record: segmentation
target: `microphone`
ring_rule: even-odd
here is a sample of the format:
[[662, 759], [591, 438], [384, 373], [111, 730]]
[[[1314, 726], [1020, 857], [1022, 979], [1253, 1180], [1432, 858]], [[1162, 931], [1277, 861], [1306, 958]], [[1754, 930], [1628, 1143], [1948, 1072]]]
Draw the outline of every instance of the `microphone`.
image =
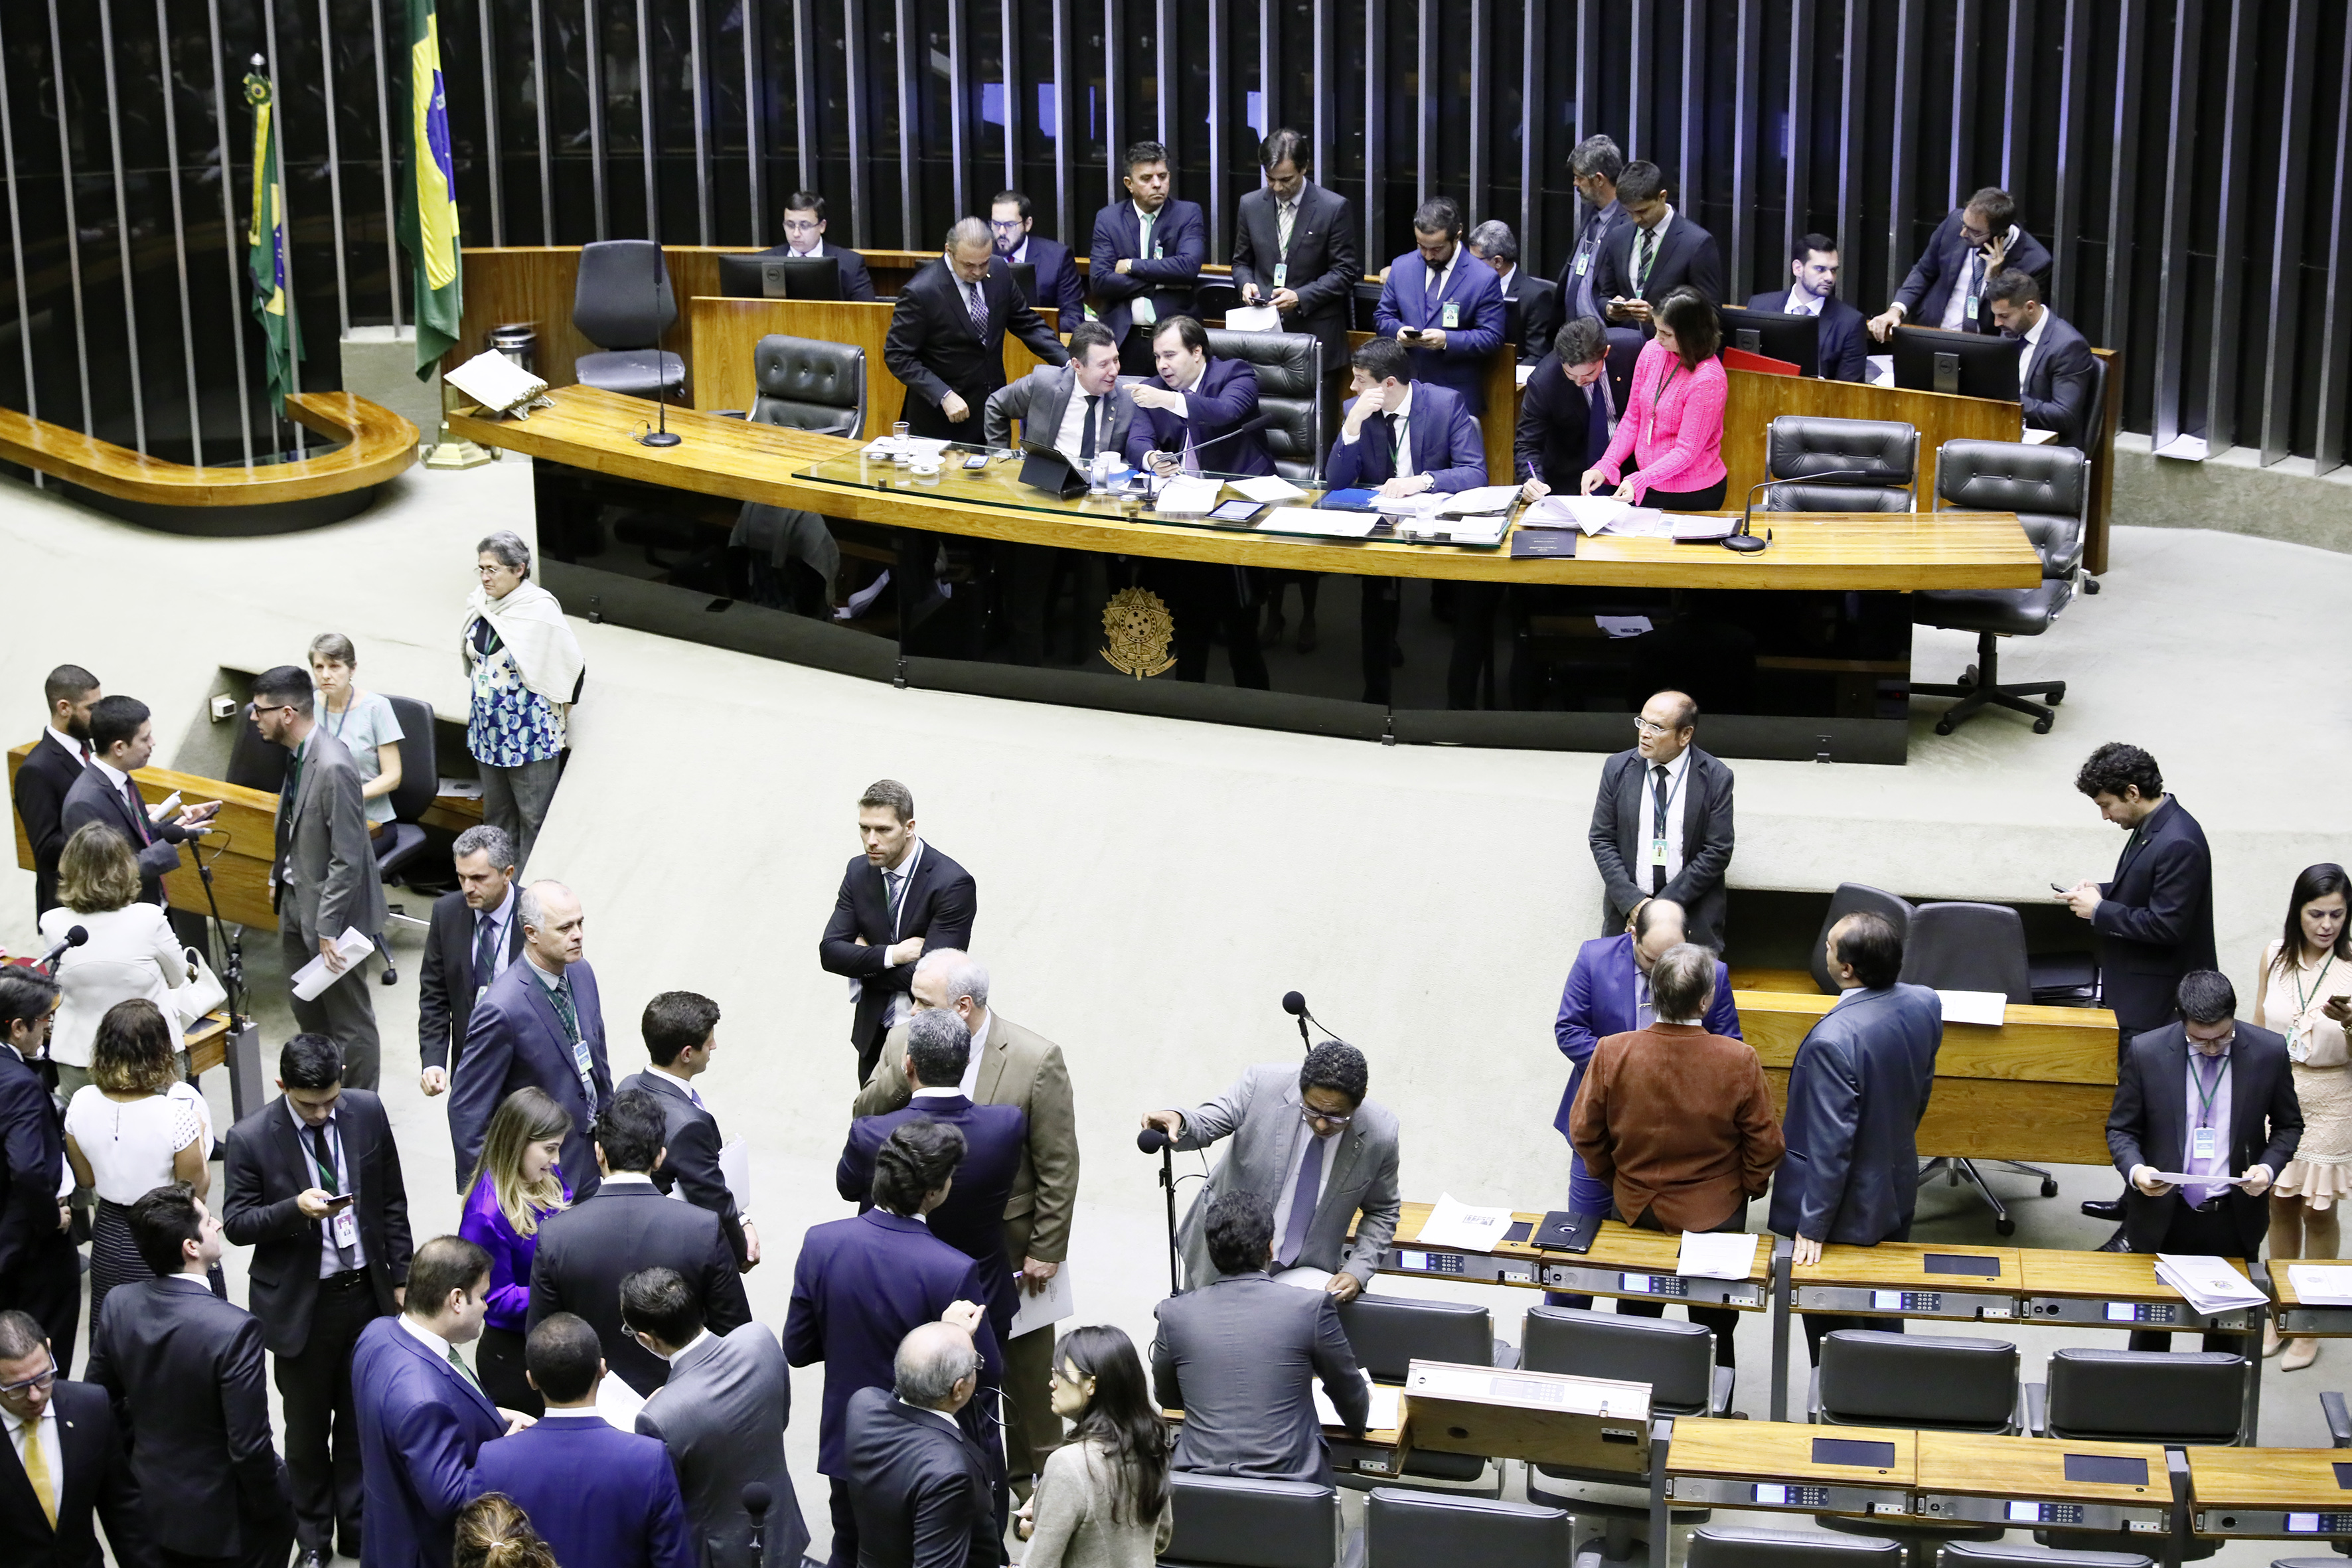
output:
[[771, 1489], [765, 1483], [755, 1481], [744, 1484], [740, 1493], [741, 1505], [750, 1516], [750, 1553], [753, 1563], [762, 1562], [764, 1555], [764, 1519], [772, 1500]]
[[1720, 541], [1725, 548], [1742, 553], [1759, 552], [1767, 548], [1769, 541], [1753, 536], [1750, 531], [1750, 519], [1758, 492], [1769, 486], [1782, 483], [1805, 483], [1819, 480], [1883, 480], [1887, 477], [1884, 473], [1859, 469], [1826, 469], [1785, 479], [1766, 479], [1750, 488], [1738, 529]]
[[89, 941], [89, 933], [85, 926], [78, 924], [69, 929], [63, 939], [55, 944], [39, 962], [38, 967], [46, 971], [53, 971], [53, 965], [68, 949], [83, 945]]
[[1149, 1154], [1160, 1152], [1171, 1147], [1172, 1140], [1165, 1131], [1155, 1126], [1146, 1126], [1139, 1133], [1136, 1141], [1139, 1151]]
[[1311, 1049], [1312, 1043], [1307, 1029], [1308, 1010], [1302, 993], [1295, 990], [1285, 993], [1282, 1000], [1283, 1009], [1297, 1020], [1303, 1042]]
[[1276, 415], [1262, 414], [1226, 432], [1204, 441], [1194, 441], [1193, 447], [1196, 454], [1201, 450], [1240, 436], [1264, 428], [1276, 422]]
[[[667, 397], [667, 356], [661, 346], [661, 334], [657, 330], [655, 346], [658, 430], [646, 433], [637, 438], [639, 444], [651, 447], [671, 447], [682, 444], [682, 437], [667, 432], [666, 423]], [[657, 246], [653, 287], [655, 315], [659, 316], [659, 300], [666, 265]]]

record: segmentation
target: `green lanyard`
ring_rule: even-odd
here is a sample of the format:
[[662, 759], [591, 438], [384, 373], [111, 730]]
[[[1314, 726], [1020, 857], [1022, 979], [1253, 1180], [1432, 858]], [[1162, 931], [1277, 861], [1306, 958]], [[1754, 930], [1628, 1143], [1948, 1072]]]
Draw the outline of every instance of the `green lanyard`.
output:
[[[2192, 1078], [2196, 1083], [2200, 1101], [2197, 1126], [2202, 1128], [2210, 1127], [2212, 1103], [2218, 1093], [2223, 1076], [2229, 1071], [2231, 1052], [2225, 1051], [2217, 1058], [2209, 1058], [2192, 1049]], [[2212, 1075], [2210, 1084], [2203, 1074], [2196, 1070], [2194, 1062], [2201, 1059], [2218, 1060], [2220, 1065]]]
[[[2305, 992], [2301, 980], [2301, 966], [2299, 963], [2294, 974], [2298, 1002], [2298, 1016], [2309, 1008], [2310, 999]], [[2313, 994], [2325, 997], [2324, 984], [2326, 976], [2331, 967], [2335, 954], [2331, 948], [2327, 958], [2314, 983]]]

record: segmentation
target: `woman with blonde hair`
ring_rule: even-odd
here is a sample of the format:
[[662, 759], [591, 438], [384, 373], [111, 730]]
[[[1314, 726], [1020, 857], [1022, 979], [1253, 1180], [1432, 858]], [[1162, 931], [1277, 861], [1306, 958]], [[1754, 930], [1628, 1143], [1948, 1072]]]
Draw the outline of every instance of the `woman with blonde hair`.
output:
[[[130, 1205], [156, 1187], [184, 1181], [200, 1199], [208, 1194], [211, 1127], [206, 1103], [174, 1067], [173, 1037], [159, 1008], [144, 999], [130, 999], [110, 1008], [96, 1029], [87, 1083], [73, 1095], [65, 1116], [66, 1152], [79, 1186], [94, 1190], [100, 1199], [91, 1247], [90, 1321], [95, 1329], [107, 1294], [117, 1286], [152, 1277], [130, 1233]], [[217, 1268], [213, 1273], [215, 1294], [226, 1294]]]
[[170, 991], [189, 982], [187, 959], [162, 906], [140, 901], [141, 878], [133, 851], [121, 833], [102, 823], [88, 823], [74, 832], [60, 853], [58, 905], [40, 919], [38, 929], [45, 947], [65, 940], [74, 927], [85, 928], [88, 941], [65, 952], [55, 970], [61, 994], [48, 1053], [58, 1067], [58, 1092], [68, 1100], [90, 1080], [91, 1051], [100, 1021], [117, 1003], [136, 997], [152, 1003], [162, 1016], [174, 1054], [184, 1051], [180, 1018]]
[[544, 1413], [543, 1400], [526, 1377], [524, 1351], [531, 1273], [540, 1225], [545, 1215], [567, 1206], [572, 1195], [557, 1162], [572, 1122], [570, 1114], [541, 1089], [526, 1087], [509, 1095], [492, 1115], [463, 1209], [457, 1234], [481, 1247], [492, 1259], [485, 1323], [476, 1353], [477, 1371], [485, 1390], [499, 1405], [537, 1416]]
[[404, 777], [399, 743], [404, 733], [390, 701], [381, 694], [362, 690], [355, 685], [356, 650], [349, 637], [330, 631], [313, 637], [308, 651], [314, 687], [314, 713], [316, 725], [346, 745], [361, 779], [364, 814], [371, 824], [390, 823], [394, 817], [391, 795]]
[[461, 1507], [455, 1520], [452, 1568], [560, 1568], [551, 1548], [533, 1528], [525, 1511], [504, 1493], [488, 1491]]

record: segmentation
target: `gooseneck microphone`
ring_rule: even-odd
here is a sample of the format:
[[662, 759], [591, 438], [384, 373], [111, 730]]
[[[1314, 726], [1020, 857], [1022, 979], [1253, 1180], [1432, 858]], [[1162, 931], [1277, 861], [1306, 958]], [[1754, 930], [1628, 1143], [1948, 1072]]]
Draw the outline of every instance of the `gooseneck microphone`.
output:
[[1307, 1027], [1308, 1011], [1302, 993], [1295, 990], [1286, 993], [1282, 999], [1283, 1009], [1296, 1019], [1304, 1044], [1311, 1050], [1312, 1045]]
[[1720, 542], [1725, 548], [1742, 553], [1753, 553], [1768, 548], [1769, 538], [1758, 538], [1750, 531], [1750, 521], [1758, 492], [1774, 484], [1800, 484], [1823, 480], [1883, 480], [1887, 476], [1877, 472], [1857, 469], [1826, 469], [1780, 479], [1769, 479], [1750, 487], [1738, 528]]
[[762, 1482], [754, 1481], [744, 1484], [740, 1493], [740, 1503], [750, 1517], [750, 1559], [755, 1563], [761, 1562], [764, 1554], [764, 1519], [772, 1503], [771, 1489]]
[[[667, 354], [662, 346], [663, 331], [657, 331], [654, 347], [656, 390], [658, 429], [643, 434], [636, 438], [639, 444], [650, 447], [671, 447], [681, 444], [682, 437], [667, 431]], [[657, 246], [653, 282], [654, 314], [657, 319], [660, 310], [659, 302], [667, 261]]]
[[40, 960], [38, 967], [45, 971], [53, 973], [53, 966], [67, 950], [85, 944], [89, 940], [89, 933], [85, 926], [78, 924], [68, 930], [62, 940], [56, 943]]

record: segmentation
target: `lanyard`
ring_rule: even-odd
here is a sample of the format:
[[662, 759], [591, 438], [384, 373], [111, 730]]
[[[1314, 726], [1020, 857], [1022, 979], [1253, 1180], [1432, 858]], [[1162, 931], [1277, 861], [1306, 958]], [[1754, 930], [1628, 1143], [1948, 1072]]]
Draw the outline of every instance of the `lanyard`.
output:
[[[1647, 786], [1646, 792], [1652, 799], [1654, 810], [1660, 811], [1671, 817], [1674, 804], [1689, 775], [1689, 766], [1685, 763], [1679, 776], [1674, 778], [1662, 804], [1657, 802], [1654, 774], [1644, 779]], [[1672, 764], [1664, 764], [1673, 773]]]
[[1678, 361], [1671, 365], [1653, 395], [1644, 436], [1644, 444], [1654, 445], [1656, 422], [1664, 398], [1682, 366]]
[[[2225, 1051], [2218, 1058], [2210, 1058], [2191, 1049], [2192, 1077], [2196, 1082], [2200, 1101], [2197, 1124], [2200, 1128], [2210, 1127], [2211, 1108], [2223, 1076], [2229, 1069], [2230, 1053]], [[2194, 1064], [2206, 1060], [2217, 1060], [2220, 1064], [2209, 1081]]]
[[[2298, 963], [2294, 975], [2298, 1001], [2298, 1016], [2308, 1009], [2311, 1000], [2305, 993], [2301, 979], [2302, 966]], [[2326, 994], [2324, 988], [2326, 975], [2331, 967], [2335, 954], [2331, 948], [2327, 958], [2314, 983], [2312, 993], [2324, 998]]]

